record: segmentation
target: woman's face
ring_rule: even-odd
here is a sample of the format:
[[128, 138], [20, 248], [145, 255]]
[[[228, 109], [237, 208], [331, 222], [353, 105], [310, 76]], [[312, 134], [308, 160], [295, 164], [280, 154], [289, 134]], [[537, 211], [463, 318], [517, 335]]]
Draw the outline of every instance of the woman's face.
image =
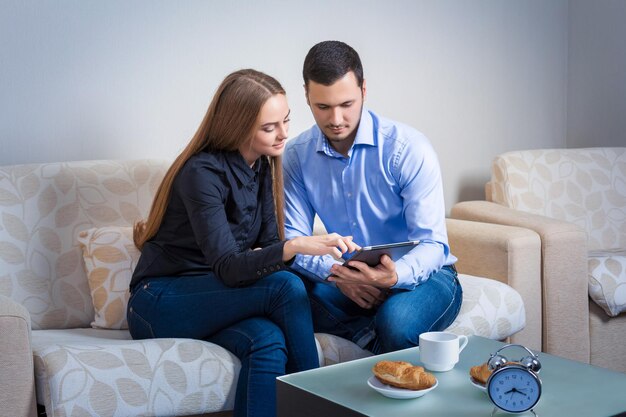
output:
[[261, 156], [278, 156], [283, 153], [288, 133], [290, 108], [289, 110], [286, 96], [282, 94], [276, 94], [269, 98], [262, 107], [257, 121], [254, 135], [250, 141], [241, 146], [239, 150], [250, 166]]

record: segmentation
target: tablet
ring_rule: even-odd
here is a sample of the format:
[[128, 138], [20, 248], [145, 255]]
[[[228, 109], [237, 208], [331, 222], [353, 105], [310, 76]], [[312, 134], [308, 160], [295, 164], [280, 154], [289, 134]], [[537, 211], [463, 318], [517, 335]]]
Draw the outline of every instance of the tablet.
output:
[[405, 242], [402, 242], [371, 246], [361, 247], [363, 248], [343, 262], [345, 264], [350, 261], [359, 261], [364, 262], [373, 267], [379, 264], [381, 256], [385, 254], [389, 256], [394, 262], [398, 260], [421, 242], [419, 241], [409, 241]]

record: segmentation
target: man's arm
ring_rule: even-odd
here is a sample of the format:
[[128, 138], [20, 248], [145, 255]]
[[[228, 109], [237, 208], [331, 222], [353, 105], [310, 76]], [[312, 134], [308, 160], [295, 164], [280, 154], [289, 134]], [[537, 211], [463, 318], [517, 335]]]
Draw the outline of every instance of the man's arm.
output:
[[[285, 205], [285, 237], [289, 239], [300, 236], [308, 236], [312, 235], [315, 212], [311, 204], [304, 184], [302, 171], [295, 150], [287, 148], [283, 162]], [[292, 265], [293, 269], [312, 280], [325, 280], [329, 275], [331, 266], [339, 262], [329, 255], [321, 256], [298, 255]]]
[[443, 188], [440, 166], [436, 153], [427, 139], [423, 135], [419, 134], [415, 141], [408, 141], [405, 148], [398, 152], [398, 157], [392, 168], [400, 189], [400, 195], [403, 201], [403, 210], [410, 240], [421, 240], [420, 245], [396, 262], [396, 270], [398, 277], [396, 288], [412, 289], [428, 278], [432, 272], [437, 271], [449, 261], [450, 250], [448, 242], [445, 218], [445, 206]]

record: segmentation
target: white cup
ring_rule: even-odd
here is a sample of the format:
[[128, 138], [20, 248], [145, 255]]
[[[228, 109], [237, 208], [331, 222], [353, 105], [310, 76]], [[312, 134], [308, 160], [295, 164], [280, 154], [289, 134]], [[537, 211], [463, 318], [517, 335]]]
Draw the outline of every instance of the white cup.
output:
[[467, 336], [461, 335], [457, 335], [447, 332], [429, 332], [423, 333], [419, 336], [419, 344], [420, 360], [425, 368], [431, 371], [442, 372], [451, 370], [459, 360], [459, 354], [466, 346], [468, 342]]

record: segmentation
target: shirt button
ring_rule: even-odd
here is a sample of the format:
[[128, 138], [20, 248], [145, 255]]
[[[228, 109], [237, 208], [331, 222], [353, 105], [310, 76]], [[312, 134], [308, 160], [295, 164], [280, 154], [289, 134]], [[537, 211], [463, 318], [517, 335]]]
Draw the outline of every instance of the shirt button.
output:
[[267, 272], [267, 268], [263, 268], [263, 272], [266, 273]]
[[352, 193], [347, 193], [347, 197], [350, 198], [352, 197]]
[[261, 276], [260, 275], [262, 274], [260, 270], [257, 270], [257, 275]]
[[352, 222], [352, 226], [357, 226], [357, 223], [356, 222]]
[[146, 284], [142, 287], [145, 289], [147, 289], [148, 288], [148, 284]]
[[129, 309], [132, 314], [133, 311], [133, 307], [129, 307], [131, 308]]

